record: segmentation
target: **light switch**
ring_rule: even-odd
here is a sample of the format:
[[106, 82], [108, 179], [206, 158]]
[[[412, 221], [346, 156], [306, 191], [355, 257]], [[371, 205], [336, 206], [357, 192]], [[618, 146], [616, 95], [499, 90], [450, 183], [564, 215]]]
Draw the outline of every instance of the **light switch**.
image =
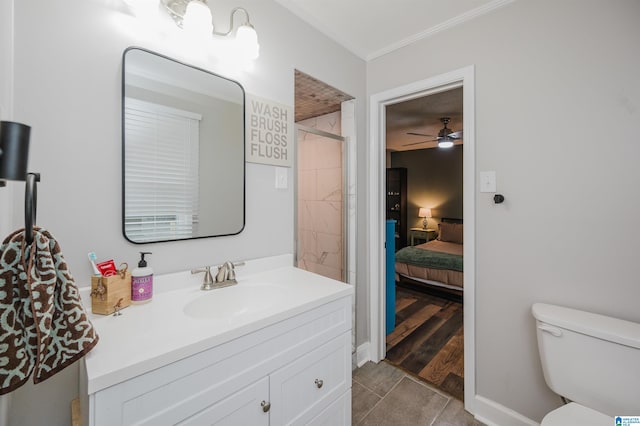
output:
[[276, 167], [275, 180], [275, 188], [278, 189], [287, 189], [288, 187], [288, 169], [284, 167]]
[[494, 193], [497, 191], [496, 186], [496, 171], [486, 171], [484, 172], [480, 172], [480, 192], [487, 193]]

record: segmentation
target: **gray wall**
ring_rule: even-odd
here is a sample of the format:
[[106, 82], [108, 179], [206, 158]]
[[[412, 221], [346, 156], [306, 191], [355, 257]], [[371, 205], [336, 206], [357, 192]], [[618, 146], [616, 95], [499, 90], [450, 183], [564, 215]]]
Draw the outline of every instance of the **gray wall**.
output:
[[[248, 93], [288, 105], [294, 103], [294, 69], [299, 69], [355, 97], [357, 130], [361, 138], [357, 143], [365, 143], [365, 63], [307, 25], [273, 1], [245, 0], [239, 3], [229, 0], [216, 0], [213, 4], [215, 25], [224, 29], [228, 24], [228, 14], [234, 6], [245, 6], [260, 37], [261, 55], [251, 69], [239, 70], [214, 57], [206, 50], [199, 56], [191, 56], [186, 47], [170, 37], [171, 33], [160, 34], [146, 31], [144, 25], [122, 12], [123, 2], [97, 0], [71, 0], [61, 3], [42, 0], [14, 0], [15, 10], [14, 119], [32, 125], [30, 169], [43, 173], [38, 195], [38, 222], [56, 236], [78, 285], [87, 285], [91, 273], [86, 252], [95, 251], [100, 258], [112, 258], [133, 264], [141, 247], [127, 242], [121, 234], [121, 71], [123, 50], [132, 45], [143, 47], [239, 81]], [[275, 190], [275, 167], [249, 163], [246, 172], [246, 226], [242, 234], [235, 236], [148, 245], [150, 265], [159, 274], [230, 260], [250, 259], [293, 252], [293, 189]], [[78, 392], [75, 383], [77, 369], [69, 368], [53, 384], [22, 388], [13, 393], [12, 425], [66, 425], [70, 424], [69, 403]], [[15, 217], [9, 228], [21, 227], [20, 211], [23, 205], [23, 190], [16, 190], [12, 202]], [[50, 403], [52, 410], [32, 410]], [[12, 16], [2, 15], [0, 22], [10, 21]], [[361, 150], [359, 160], [363, 165], [365, 152]], [[293, 173], [289, 170], [288, 182], [293, 182]], [[357, 253], [365, 252], [363, 244]], [[358, 172], [364, 176], [365, 166]]]
[[372, 61], [368, 65], [368, 92], [372, 94], [474, 64], [476, 89], [476, 171], [496, 170], [498, 191], [506, 196], [505, 204], [493, 205], [491, 194], [476, 193], [476, 377], [478, 394], [537, 421], [560, 402], [543, 383], [530, 307], [535, 302], [555, 303], [640, 322], [638, 272], [640, 196], [636, 183], [640, 182], [640, 92], [638, 43], [640, 39], [640, 2], [633, 0], [598, 1], [594, 0], [519, 1]]
[[429, 228], [435, 228], [441, 217], [454, 218], [463, 218], [463, 155], [462, 145], [457, 145], [449, 149], [441, 149], [437, 148], [395, 152], [391, 152], [391, 167], [407, 167], [407, 228], [423, 226], [423, 219], [418, 217], [419, 207], [425, 207], [431, 208], [434, 218], [428, 220]]

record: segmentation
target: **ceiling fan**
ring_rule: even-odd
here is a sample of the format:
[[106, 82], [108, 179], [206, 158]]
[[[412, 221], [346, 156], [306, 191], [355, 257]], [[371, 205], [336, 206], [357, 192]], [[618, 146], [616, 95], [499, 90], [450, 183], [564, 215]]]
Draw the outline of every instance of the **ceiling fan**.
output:
[[[463, 134], [462, 130], [454, 132], [450, 129], [447, 126], [450, 121], [450, 117], [443, 117], [439, 119], [443, 124], [444, 127], [439, 131], [436, 139], [406, 144], [403, 144], [403, 146], [416, 145], [434, 141], [438, 141], [438, 147], [443, 148], [448, 148], [453, 146], [455, 140], [462, 139]], [[412, 135], [425, 136], [429, 137], [433, 137], [433, 135], [411, 132], [406, 133]]]

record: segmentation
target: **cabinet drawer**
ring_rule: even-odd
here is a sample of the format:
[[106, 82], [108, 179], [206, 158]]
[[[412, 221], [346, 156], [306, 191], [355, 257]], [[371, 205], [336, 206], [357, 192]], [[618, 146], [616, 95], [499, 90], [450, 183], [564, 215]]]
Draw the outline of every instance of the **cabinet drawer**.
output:
[[269, 413], [264, 411], [261, 405], [261, 401], [267, 401], [269, 389], [268, 378], [263, 379], [236, 393], [216, 403], [178, 424], [180, 426], [235, 426], [240, 425], [265, 426], [269, 426]]
[[350, 426], [352, 418], [352, 398], [351, 391], [348, 390], [328, 407], [317, 416], [309, 422], [308, 422], [306, 426]]
[[305, 424], [322, 411], [351, 387], [350, 333], [343, 333], [342, 335], [321, 346], [287, 366], [275, 372], [270, 376], [271, 414], [271, 425]]

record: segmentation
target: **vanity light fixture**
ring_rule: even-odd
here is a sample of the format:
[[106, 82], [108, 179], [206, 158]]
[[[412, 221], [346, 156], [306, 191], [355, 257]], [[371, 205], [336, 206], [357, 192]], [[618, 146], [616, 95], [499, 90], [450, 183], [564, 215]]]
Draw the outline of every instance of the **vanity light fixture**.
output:
[[431, 218], [432, 217], [432, 213], [430, 208], [421, 208], [420, 207], [418, 216], [424, 218], [423, 223], [423, 229], [427, 229], [427, 225], [428, 223], [427, 218]]
[[236, 48], [241, 51], [243, 56], [249, 59], [256, 59], [259, 55], [259, 46], [257, 33], [250, 21], [249, 15], [246, 9], [239, 7], [232, 9], [230, 16], [229, 30], [225, 32], [216, 31], [213, 24], [212, 13], [208, 5], [207, 0], [160, 0], [162, 4], [178, 26], [192, 34], [203, 37], [210, 35], [225, 37], [230, 36], [234, 29], [234, 17], [237, 12], [243, 12], [247, 20], [236, 28], [235, 37]]

